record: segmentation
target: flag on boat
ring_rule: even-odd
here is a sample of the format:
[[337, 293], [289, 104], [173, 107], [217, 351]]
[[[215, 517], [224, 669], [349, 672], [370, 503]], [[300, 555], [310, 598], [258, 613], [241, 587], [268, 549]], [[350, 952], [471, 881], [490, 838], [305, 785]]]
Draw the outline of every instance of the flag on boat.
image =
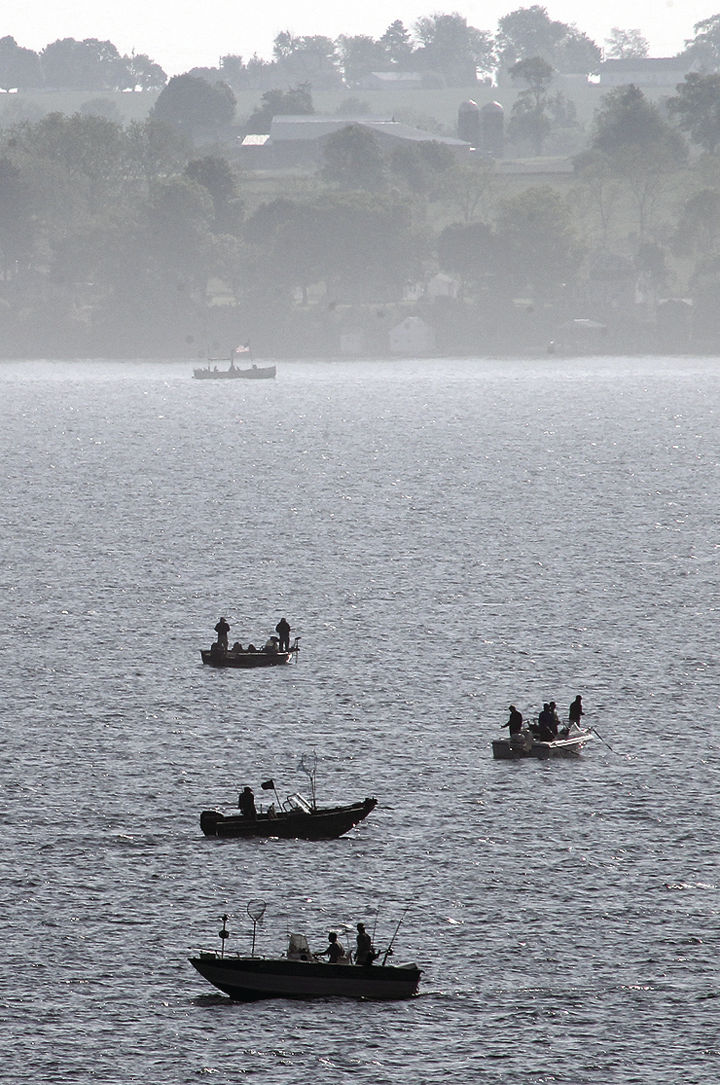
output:
[[240, 345], [236, 347], [234, 353], [236, 356], [244, 354], [248, 354], [250, 351], [250, 347], [248, 343], [244, 345]]
[[273, 779], [268, 780], [261, 783], [261, 789], [265, 790], [269, 790], [274, 789], [275, 785]]

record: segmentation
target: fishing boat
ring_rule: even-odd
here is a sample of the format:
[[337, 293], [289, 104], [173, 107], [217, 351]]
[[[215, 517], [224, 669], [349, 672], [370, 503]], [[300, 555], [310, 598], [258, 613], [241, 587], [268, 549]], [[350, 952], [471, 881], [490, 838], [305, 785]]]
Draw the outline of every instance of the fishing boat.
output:
[[277, 638], [273, 637], [260, 649], [255, 648], [252, 644], [245, 648], [237, 642], [230, 648], [225, 649], [218, 642], [214, 642], [209, 649], [201, 649], [202, 664], [218, 668], [238, 668], [243, 669], [275, 666], [289, 664], [298, 658], [300, 637], [296, 636], [287, 651], [281, 651], [277, 646]]
[[224, 380], [241, 379], [250, 380], [273, 379], [276, 375], [276, 365], [260, 367], [255, 364], [245, 369], [237, 368], [231, 360], [229, 368], [225, 369], [219, 369], [215, 366], [210, 366], [194, 369], [193, 374], [194, 379], [203, 380]]
[[264, 902], [251, 902], [247, 910], [253, 918], [253, 949], [250, 956], [226, 955], [224, 949], [227, 936], [227, 915], [222, 916], [223, 928], [219, 933], [222, 948], [220, 952], [202, 951], [189, 958], [191, 964], [209, 983], [236, 1001], [253, 1001], [266, 998], [284, 998], [303, 999], [336, 997], [358, 999], [390, 1000], [407, 999], [416, 993], [422, 970], [414, 963], [387, 966], [386, 961], [393, 948], [390, 944], [381, 964], [355, 964], [347, 955], [341, 963], [327, 963], [311, 952], [306, 936], [290, 933], [287, 951], [279, 957], [255, 956], [255, 925], [264, 912]]
[[493, 759], [513, 759], [526, 758], [547, 759], [553, 757], [574, 757], [580, 754], [585, 744], [595, 736], [591, 728], [582, 729], [572, 726], [566, 734], [561, 733], [558, 737], [552, 740], [540, 740], [527, 730], [523, 730], [518, 734], [492, 741]]
[[244, 345], [236, 348], [229, 360], [229, 366], [225, 369], [219, 369], [216, 363], [228, 359], [210, 359], [207, 366], [194, 369], [193, 374], [194, 379], [203, 380], [221, 380], [244, 379], [256, 380], [265, 379], [273, 379], [276, 375], [276, 365], [258, 366], [254, 362], [247, 368], [241, 368], [234, 363], [241, 357], [245, 357], [251, 360], [251, 354], [249, 345]]
[[377, 805], [377, 799], [371, 798], [345, 805], [326, 807], [318, 807], [299, 792], [288, 796], [284, 802], [272, 805], [266, 810], [258, 810], [253, 818], [239, 813], [225, 814], [217, 809], [201, 811], [200, 826], [205, 836], [223, 838], [254, 838], [259, 837], [289, 839], [322, 840], [339, 838], [368, 816]]

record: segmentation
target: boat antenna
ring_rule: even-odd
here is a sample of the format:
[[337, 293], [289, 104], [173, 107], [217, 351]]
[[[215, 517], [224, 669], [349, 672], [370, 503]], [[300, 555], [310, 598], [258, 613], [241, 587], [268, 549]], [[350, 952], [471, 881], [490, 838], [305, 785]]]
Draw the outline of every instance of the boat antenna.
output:
[[302, 754], [298, 768], [306, 774], [309, 778], [311, 791], [312, 805], [313, 810], [317, 810], [316, 797], [316, 776], [318, 760], [316, 751], [313, 751], [313, 763], [310, 769], [305, 762], [306, 755]]
[[221, 940], [221, 958], [224, 958], [225, 943], [229, 935], [227, 928], [228, 915], [224, 913], [221, 918], [223, 924], [222, 928], [218, 933], [219, 937]]
[[392, 948], [396, 937], [410, 906], [407, 904], [397, 924], [394, 932], [383, 957], [382, 966], [385, 966], [387, 959], [392, 953]]
[[262, 925], [264, 914], [267, 906], [265, 901], [259, 900], [254, 900], [247, 903], [247, 912], [253, 923], [253, 935], [251, 956], [254, 957], [256, 938], [256, 930], [258, 924]]

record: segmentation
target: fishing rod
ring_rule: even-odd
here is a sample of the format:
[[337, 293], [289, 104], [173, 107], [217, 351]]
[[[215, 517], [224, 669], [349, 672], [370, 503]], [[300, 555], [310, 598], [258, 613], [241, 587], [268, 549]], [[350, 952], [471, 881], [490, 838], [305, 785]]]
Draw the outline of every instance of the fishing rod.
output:
[[609, 742], [602, 737], [594, 726], [589, 729], [613, 752], [618, 752], [611, 746]]
[[392, 954], [392, 947], [399, 930], [409, 909], [409, 904], [403, 912], [399, 921], [398, 922], [392, 937], [383, 957], [382, 966], [385, 966], [388, 956]]

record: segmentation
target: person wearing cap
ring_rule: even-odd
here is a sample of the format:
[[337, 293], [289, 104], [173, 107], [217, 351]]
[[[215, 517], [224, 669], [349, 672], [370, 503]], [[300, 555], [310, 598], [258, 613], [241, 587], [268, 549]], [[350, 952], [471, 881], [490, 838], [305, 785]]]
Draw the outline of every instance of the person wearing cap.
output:
[[228, 636], [230, 629], [226, 617], [222, 616], [219, 621], [214, 627], [217, 634], [217, 642], [220, 648], [227, 651], [228, 645]]
[[327, 956], [330, 964], [336, 964], [345, 961], [346, 957], [345, 951], [337, 940], [337, 933], [333, 931], [328, 933], [328, 946], [317, 954], [317, 956]]
[[285, 652], [289, 651], [290, 643], [290, 634], [291, 628], [285, 617], [282, 617], [276, 626], [274, 631], [278, 634], [279, 640], [279, 649], [281, 652]]
[[357, 945], [355, 957], [356, 963], [360, 965], [371, 965], [377, 955], [373, 949], [371, 937], [367, 933], [363, 923], [357, 923], [357, 937], [356, 941]]
[[239, 797], [238, 806], [242, 815], [247, 818], [253, 820], [256, 818], [256, 810], [253, 791], [249, 786], [245, 786]]
[[522, 730], [523, 718], [521, 713], [517, 710], [515, 706], [511, 704], [509, 707], [510, 716], [508, 722], [502, 726], [509, 728], [509, 733], [511, 737], [520, 734]]
[[580, 720], [584, 713], [582, 706], [582, 699], [581, 695], [577, 695], [569, 708], [569, 721], [570, 725], [575, 725], [576, 727], [580, 727]]

